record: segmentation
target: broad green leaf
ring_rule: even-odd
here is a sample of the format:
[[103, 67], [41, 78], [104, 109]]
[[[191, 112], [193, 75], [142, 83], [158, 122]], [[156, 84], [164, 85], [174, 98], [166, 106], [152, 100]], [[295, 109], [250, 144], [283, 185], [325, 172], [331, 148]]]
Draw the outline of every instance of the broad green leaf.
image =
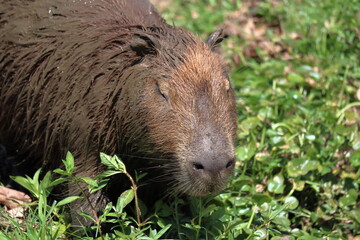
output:
[[134, 191], [133, 189], [129, 189], [125, 191], [119, 196], [116, 206], [116, 208], [118, 212], [122, 212], [122, 211], [126, 206], [127, 205], [134, 199]]
[[254, 194], [252, 197], [252, 199], [256, 204], [257, 205], [259, 206], [266, 202], [270, 202], [272, 199], [269, 195], [263, 194]]
[[0, 239], [9, 240], [14, 240], [12, 238], [7, 235], [4, 235], [6, 234], [0, 231]]
[[66, 158], [64, 162], [63, 160], [65, 167], [66, 171], [70, 173], [74, 170], [75, 166], [74, 162], [74, 158], [72, 154], [69, 152], [67, 152]]
[[106, 171], [102, 173], [95, 177], [95, 179], [106, 178], [123, 172], [116, 170], [106, 170]]
[[111, 156], [110, 156], [106, 154], [101, 152], [100, 155], [100, 159], [102, 163], [103, 164], [108, 167], [110, 168], [114, 168], [114, 166], [112, 162], [111, 161]]
[[64, 206], [62, 205], [68, 204], [78, 199], [80, 199], [84, 197], [76, 196], [70, 196], [68, 197], [64, 199], [63, 199], [57, 203], [58, 208], [60, 206]]
[[72, 211], [76, 211], [80, 216], [90, 220], [95, 223], [96, 222], [93, 216], [87, 213], [79, 211], [76, 209], [72, 209]]
[[61, 175], [69, 176], [72, 174], [64, 170], [58, 168], [58, 169], [53, 170], [53, 172]]
[[80, 177], [81, 181], [86, 182], [88, 185], [92, 186], [96, 186], [98, 185], [97, 181], [93, 180], [92, 178], [86, 177], [81, 177], [81, 179]]
[[352, 166], [356, 167], [360, 166], [360, 149], [358, 149], [358, 150], [352, 153], [349, 159], [351, 163]]
[[116, 167], [116, 170], [123, 171], [121, 172], [126, 172], [126, 168], [125, 165], [117, 155], [114, 155], [111, 160], [115, 163]]
[[110, 180], [111, 179], [106, 178], [108, 179], [103, 179], [99, 181], [98, 180], [96, 185], [91, 185], [89, 186], [91, 194], [92, 193], [93, 193], [103, 188], [107, 185]]
[[31, 194], [32, 194], [37, 198], [38, 198], [37, 193], [37, 192], [34, 188], [32, 183], [26, 178], [21, 176], [11, 176], [12, 181], [13, 180], [20, 185], [31, 192]]
[[129, 189], [125, 191], [120, 195], [121, 196], [119, 197], [124, 199], [124, 207], [130, 203], [134, 198], [134, 191], [133, 189]]
[[259, 118], [257, 117], [248, 117], [248, 118], [241, 122], [240, 125], [242, 129], [246, 129], [249, 130], [254, 128], [258, 126], [261, 122]]
[[116, 155], [112, 157], [104, 153], [100, 153], [100, 158], [102, 163], [105, 165], [110, 169], [114, 170], [118, 170], [122, 172], [126, 172], [126, 168], [124, 164]]
[[53, 186], [52, 183], [52, 175], [50, 171], [46, 173], [44, 177], [40, 182], [39, 187], [40, 189], [38, 190], [42, 191], [42, 194], [45, 194], [44, 197], [48, 197], [51, 191]]
[[40, 195], [42, 192], [40, 188], [39, 177], [41, 170], [42, 169], [38, 169], [35, 173], [33, 178], [31, 178], [28, 176], [24, 177], [20, 176], [11, 176], [12, 179], [19, 184], [31, 192], [32, 195], [38, 199], [40, 198]]
[[307, 174], [309, 171], [317, 169], [321, 166], [319, 162], [314, 160], [298, 159], [293, 159], [287, 163], [286, 168], [289, 175], [293, 177], [296, 177]]
[[273, 222], [279, 225], [289, 227], [291, 223], [288, 218], [285, 218], [287, 217], [281, 214], [277, 215], [274, 219]]
[[340, 196], [339, 202], [341, 207], [347, 206], [354, 205], [357, 203], [358, 194], [356, 190], [354, 189], [350, 189], [346, 195], [341, 197]]
[[293, 188], [298, 191], [302, 191], [303, 190], [305, 185], [305, 181], [297, 180], [298, 179], [293, 179]]
[[353, 218], [354, 220], [355, 218], [355, 220], [359, 225], [360, 223], [360, 209], [356, 209], [354, 210], [350, 212], [352, 213], [350, 213]]
[[50, 229], [52, 230], [51, 233], [53, 239], [61, 239], [61, 236], [64, 235], [67, 229], [67, 226], [66, 225], [57, 223], [58, 224], [56, 224]]
[[58, 178], [54, 180], [50, 183], [49, 187], [53, 187], [65, 182], [69, 181], [69, 179], [67, 178]]
[[253, 239], [257, 239], [255, 240], [260, 239], [258, 240], [262, 239], [266, 239], [267, 234], [265, 229], [260, 229], [258, 230], [257, 230], [254, 232], [254, 236], [255, 235]]
[[166, 230], [167, 232], [168, 230], [171, 226], [171, 224], [169, 224], [165, 226], [154, 236], [152, 237], [155, 239], [159, 239], [164, 233], [165, 235]]
[[291, 196], [289, 198], [288, 196], [285, 200], [285, 204], [288, 204], [288, 208], [292, 210], [297, 208], [299, 204], [299, 202], [295, 197]]
[[284, 182], [284, 178], [282, 174], [278, 174], [273, 177], [273, 178], [268, 181], [268, 189], [269, 191], [274, 193], [279, 194], [283, 192], [285, 187]]
[[292, 72], [294, 73], [290, 73], [287, 77], [288, 80], [291, 84], [296, 85], [294, 84], [299, 84], [304, 83], [304, 78], [300, 75], [296, 73]]
[[272, 212], [271, 213], [269, 217], [271, 219], [273, 219], [286, 209], [290, 204], [291, 203], [284, 203], [284, 204], [274, 211]]
[[35, 186], [39, 184], [39, 178], [41, 171], [41, 169], [38, 169], [35, 173], [32, 179], [30, 178], [32, 177], [28, 177], [27, 175], [27, 177], [31, 183], [33, 183]]
[[253, 141], [251, 142], [245, 146], [241, 146], [236, 149], [236, 154], [238, 159], [242, 161], [248, 160], [254, 156], [256, 149], [256, 143]]

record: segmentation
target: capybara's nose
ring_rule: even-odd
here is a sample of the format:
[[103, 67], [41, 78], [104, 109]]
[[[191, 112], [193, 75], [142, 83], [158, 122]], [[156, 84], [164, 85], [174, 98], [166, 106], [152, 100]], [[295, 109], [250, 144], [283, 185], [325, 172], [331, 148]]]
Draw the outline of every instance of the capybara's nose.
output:
[[219, 174], [224, 171], [231, 171], [234, 167], [235, 163], [233, 158], [225, 157], [217, 157], [213, 156], [215, 157], [205, 157], [197, 160], [190, 163], [192, 168], [194, 172], [203, 173]]

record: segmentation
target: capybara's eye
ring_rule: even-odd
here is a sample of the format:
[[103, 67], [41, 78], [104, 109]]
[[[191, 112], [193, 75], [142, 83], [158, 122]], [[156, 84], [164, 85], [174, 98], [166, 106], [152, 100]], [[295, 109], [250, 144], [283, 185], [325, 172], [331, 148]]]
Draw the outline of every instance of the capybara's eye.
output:
[[227, 77], [225, 84], [226, 92], [227, 96], [229, 96], [230, 95], [230, 91], [231, 87], [230, 81]]
[[161, 97], [167, 101], [168, 101], [168, 95], [163, 91], [162, 91], [158, 82], [156, 82], [156, 86], [157, 92]]

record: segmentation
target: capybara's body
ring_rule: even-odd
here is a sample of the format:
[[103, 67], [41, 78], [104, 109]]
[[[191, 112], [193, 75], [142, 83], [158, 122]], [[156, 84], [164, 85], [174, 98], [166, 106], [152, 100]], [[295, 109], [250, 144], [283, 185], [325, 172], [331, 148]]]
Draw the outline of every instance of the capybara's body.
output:
[[[69, 0], [3, 0], [0, 4], [0, 143], [6, 146], [8, 152], [22, 157], [17, 166], [38, 166], [48, 170], [60, 167], [67, 151], [73, 152], [78, 174], [84, 176], [93, 176], [104, 170], [99, 159], [99, 153], [119, 154], [129, 169], [146, 169], [150, 172], [159, 170], [159, 180], [165, 180], [171, 193], [201, 196], [220, 191], [224, 186], [234, 166], [233, 144], [236, 128], [236, 119], [234, 95], [221, 60], [211, 49], [219, 39], [218, 35], [212, 35], [205, 43], [183, 29], [166, 24], [150, 3], [144, 0], [95, 0], [91, 1]], [[100, 208], [109, 195], [105, 189], [91, 199]], [[87, 204], [80, 204], [79, 210], [89, 211]], [[110, 182], [112, 193], [118, 187]]]

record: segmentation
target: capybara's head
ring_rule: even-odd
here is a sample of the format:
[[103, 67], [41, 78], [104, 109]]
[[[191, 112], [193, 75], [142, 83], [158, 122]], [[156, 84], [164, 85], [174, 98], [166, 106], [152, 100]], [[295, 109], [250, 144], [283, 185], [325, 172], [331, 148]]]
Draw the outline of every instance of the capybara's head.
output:
[[[141, 132], [145, 132], [138, 141], [137, 147], [148, 153], [155, 153], [160, 158], [168, 159], [159, 167], [163, 168], [163, 174], [169, 183], [172, 195], [184, 193], [193, 196], [204, 196], [221, 191], [226, 184], [235, 166], [234, 147], [234, 140], [237, 126], [235, 100], [234, 93], [231, 87], [225, 66], [218, 55], [211, 50], [222, 39], [221, 30], [213, 33], [205, 43], [183, 30], [181, 34], [173, 33], [167, 36], [170, 40], [158, 38], [154, 35], [144, 35], [136, 36], [131, 47], [141, 57], [125, 75], [129, 79], [137, 79], [138, 86], [134, 87], [130, 96], [136, 96], [137, 105], [127, 107], [137, 112], [137, 117], [143, 120], [137, 121], [136, 126], [127, 126], [132, 135], [127, 138], [133, 137]], [[147, 79], [139, 83], [138, 79]]]

